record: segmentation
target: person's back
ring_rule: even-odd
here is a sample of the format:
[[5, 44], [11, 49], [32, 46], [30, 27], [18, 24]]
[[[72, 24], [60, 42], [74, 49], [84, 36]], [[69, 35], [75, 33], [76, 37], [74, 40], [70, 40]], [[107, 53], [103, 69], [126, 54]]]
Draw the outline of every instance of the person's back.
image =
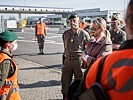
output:
[[[133, 100], [133, 84], [132, 86], [133, 80], [133, 44], [133, 9], [133, 0], [130, 0], [127, 11], [126, 16], [126, 26], [127, 40], [122, 43], [124, 44], [121, 45], [119, 50], [113, 52], [112, 54], [108, 55], [104, 62], [104, 63], [101, 76], [101, 84], [103, 88], [108, 96], [110, 100]], [[87, 89], [90, 88], [91, 85], [96, 82], [96, 75], [98, 70], [99, 64], [101, 60], [101, 58], [99, 58], [92, 66], [87, 74], [86, 78], [85, 83]], [[95, 71], [96, 73], [94, 73]]]
[[[133, 55], [130, 54], [133, 53], [133, 49], [129, 49], [125, 48], [126, 49], [122, 48], [124, 49], [120, 51], [116, 51], [107, 57], [104, 64], [102, 72], [102, 76], [101, 81], [102, 85], [105, 89], [106, 92], [109, 96], [110, 100], [132, 100], [133, 98], [132, 94], [133, 94], [132, 82], [133, 70], [132, 65], [133, 67], [132, 61], [133, 63]], [[89, 71], [86, 77], [86, 87], [89, 88], [92, 83], [95, 82], [95, 78], [91, 78], [91, 76], [96, 76], [97, 73], [93, 73], [97, 70], [94, 70], [99, 68], [98, 67], [98, 63], [99, 64], [101, 59], [99, 59], [99, 60], [95, 62], [91, 69]], [[131, 48], [133, 48], [132, 46]], [[93, 68], [95, 67], [95, 69]]]

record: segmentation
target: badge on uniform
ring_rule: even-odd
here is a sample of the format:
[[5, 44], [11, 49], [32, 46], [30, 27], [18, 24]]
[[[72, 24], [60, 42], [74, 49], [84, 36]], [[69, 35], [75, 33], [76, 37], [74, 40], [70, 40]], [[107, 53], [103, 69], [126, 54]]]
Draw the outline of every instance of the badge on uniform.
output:
[[73, 42], [73, 39], [71, 39], [71, 42]]

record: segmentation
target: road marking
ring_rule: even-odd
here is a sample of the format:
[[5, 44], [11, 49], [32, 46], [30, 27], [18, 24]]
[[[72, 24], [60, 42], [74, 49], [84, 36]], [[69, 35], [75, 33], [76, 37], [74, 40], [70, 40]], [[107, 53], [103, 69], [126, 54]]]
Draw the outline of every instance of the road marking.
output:
[[18, 37], [18, 39], [26, 39], [23, 37]]
[[58, 37], [62, 37], [60, 36], [51, 36], [49, 37], [45, 37], [48, 39], [57, 38]]
[[[52, 40], [45, 40], [45, 43], [58, 44], [64, 45], [62, 44], [64, 43], [60, 43]], [[23, 42], [28, 42], [37, 43], [37, 41], [25, 40], [18, 40], [16, 41]]]

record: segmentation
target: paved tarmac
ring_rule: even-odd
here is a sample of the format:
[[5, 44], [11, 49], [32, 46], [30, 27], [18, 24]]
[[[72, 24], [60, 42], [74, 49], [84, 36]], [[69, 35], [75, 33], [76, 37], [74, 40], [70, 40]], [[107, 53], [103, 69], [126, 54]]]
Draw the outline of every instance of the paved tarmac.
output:
[[18, 76], [18, 80], [20, 88], [20, 92], [21, 98], [23, 100], [57, 100], [62, 99], [61, 88], [61, 81], [60, 83], [61, 77], [61, 71], [50, 68], [47, 67], [33, 62], [22, 59], [16, 56], [14, 59], [16, 63], [17, 64], [19, 69]]

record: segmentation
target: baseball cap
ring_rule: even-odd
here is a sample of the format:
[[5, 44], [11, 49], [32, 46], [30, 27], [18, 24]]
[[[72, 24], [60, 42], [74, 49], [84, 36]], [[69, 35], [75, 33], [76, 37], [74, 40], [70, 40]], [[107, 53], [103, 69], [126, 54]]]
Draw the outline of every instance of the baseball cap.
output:
[[68, 19], [69, 20], [74, 19], [72, 18], [77, 18], [79, 16], [76, 14], [71, 14]]
[[9, 31], [5, 31], [1, 33], [0, 34], [0, 39], [4, 41], [13, 41], [17, 39], [17, 35], [14, 33]]

